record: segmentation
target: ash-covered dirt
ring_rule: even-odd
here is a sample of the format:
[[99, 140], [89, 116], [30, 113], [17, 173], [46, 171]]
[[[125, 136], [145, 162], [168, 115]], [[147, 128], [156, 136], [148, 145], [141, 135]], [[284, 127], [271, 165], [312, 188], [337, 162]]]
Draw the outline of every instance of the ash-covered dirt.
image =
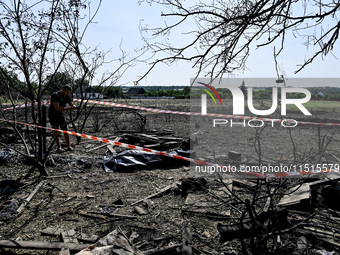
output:
[[[49, 227], [75, 231], [77, 237], [84, 233], [101, 237], [120, 227], [133, 244], [143, 252], [148, 254], [165, 247], [176, 247], [164, 254], [181, 254], [183, 232], [187, 228], [192, 236], [193, 254], [254, 254], [255, 249], [261, 254], [313, 254], [320, 250], [339, 252], [340, 216], [337, 206], [330, 206], [322, 195], [323, 186], [316, 186], [311, 193], [311, 198], [298, 203], [293, 207], [280, 207], [276, 205], [284, 195], [292, 193], [291, 189], [307, 181], [311, 182], [321, 179], [319, 175], [312, 178], [259, 179], [251, 178], [232, 182], [230, 177], [221, 180], [204, 175], [206, 182], [197, 184], [196, 179], [192, 179], [190, 167], [187, 162], [160, 163], [152, 167], [141, 167], [129, 168], [129, 171], [105, 172], [102, 165], [104, 157], [112, 153], [106, 146], [96, 149], [101, 144], [96, 141], [83, 139], [78, 143], [76, 137], [71, 137], [75, 151], [58, 153], [52, 151], [50, 164], [47, 168], [48, 177], [40, 177], [37, 170], [31, 171], [32, 166], [19, 162], [14, 158], [2, 164], [0, 173], [2, 212], [9, 202], [15, 200], [21, 205], [38, 185], [42, 183], [36, 194], [20, 214], [7, 214], [8, 218], [0, 220], [0, 240], [47, 241], [60, 241], [60, 236], [42, 236], [41, 231]], [[265, 163], [309, 163], [326, 162], [339, 163], [340, 153], [339, 147], [340, 137], [336, 127], [299, 126], [290, 132], [281, 127], [272, 128], [266, 127], [262, 132], [260, 137], [261, 155], [256, 149], [256, 129], [246, 128], [215, 130], [211, 128], [211, 120], [196, 121], [185, 115], [163, 114], [133, 111], [125, 112], [102, 107], [92, 113], [93, 118], [89, 122], [83, 133], [111, 139], [128, 134], [126, 142], [141, 146], [148, 145], [150, 141], [141, 140], [137, 142], [130, 138], [136, 131], [157, 137], [170, 137], [183, 138], [183, 144], [175, 143], [171, 149], [180, 148], [191, 137], [198, 158], [225, 165], [231, 162], [227, 154], [229, 150], [242, 153], [242, 163], [255, 164], [260, 159]], [[283, 230], [275, 226], [270, 228], [267, 223], [259, 223], [263, 229], [252, 238], [236, 239], [219, 242], [221, 236], [217, 228], [218, 224], [228, 225], [244, 222], [252, 222], [252, 217], [260, 214], [266, 210], [266, 202], [271, 210], [288, 209], [288, 215], [286, 219], [277, 219], [276, 224], [287, 219], [289, 223]], [[0, 254], [58, 254], [58, 251], [46, 251], [0, 248]], [[171, 105], [168, 101], [168, 105], [147, 105], [154, 108], [188, 111], [188, 105]], [[313, 226], [335, 234], [327, 238], [334, 243], [324, 241], [322, 236], [313, 234], [310, 229]], [[298, 239], [303, 235], [307, 237], [308, 246], [298, 249]], [[166, 191], [155, 197], [144, 199], [157, 192], [168, 186]], [[188, 203], [188, 195], [196, 199], [193, 204]], [[21, 144], [13, 143], [7, 145], [20, 149]], [[136, 205], [144, 211], [144, 215], [137, 212]], [[246, 204], [247, 198], [250, 202], [252, 214]], [[116, 153], [126, 150], [115, 146]], [[192, 135], [199, 130], [203, 133]], [[2, 143], [1, 150], [7, 147]], [[80, 128], [80, 123], [76, 123], [76, 127]], [[217, 146], [222, 142], [224, 147]], [[225, 136], [221, 140], [221, 133]]]

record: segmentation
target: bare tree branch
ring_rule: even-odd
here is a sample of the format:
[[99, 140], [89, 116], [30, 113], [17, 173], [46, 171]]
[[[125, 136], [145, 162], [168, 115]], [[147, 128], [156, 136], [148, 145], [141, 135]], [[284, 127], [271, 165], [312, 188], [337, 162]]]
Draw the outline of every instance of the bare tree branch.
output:
[[[29, 112], [25, 110], [25, 122], [38, 125], [42, 123], [43, 98], [46, 94], [51, 92], [51, 86], [62, 86], [67, 84], [56, 84], [55, 80], [62, 72], [73, 78], [64, 80], [71, 83], [77, 80], [82, 95], [83, 87], [91, 85], [98, 69], [107, 63], [117, 64], [110, 68], [111, 72], [106, 72], [96, 85], [100, 86], [109, 81], [114, 86], [127, 69], [131, 67], [139, 56], [130, 56], [120, 47], [121, 56], [117, 59], [107, 60], [108, 52], [104, 51], [99, 51], [97, 47], [91, 48], [84, 44], [83, 38], [90, 25], [94, 23], [94, 19], [98, 13], [102, 0], [98, 1], [94, 5], [88, 0], [42, 0], [32, 3], [27, 0], [8, 1], [0, 0], [0, 74], [5, 78], [9, 95], [13, 106], [15, 106], [14, 95], [26, 102], [28, 98], [30, 102]], [[32, 139], [29, 144], [32, 148], [28, 150], [26, 145], [26, 151], [33, 151], [40, 173], [44, 174], [44, 165], [53, 144], [51, 143], [46, 154], [42, 152], [43, 144], [42, 131], [37, 129], [36, 139]], [[7, 112], [3, 112], [4, 118], [16, 121], [18, 117], [13, 110], [12, 116], [6, 116]], [[78, 120], [80, 109], [76, 114], [71, 121]], [[81, 107], [86, 108], [82, 103]]]
[[[192, 63], [193, 68], [197, 68], [197, 76], [203, 74], [214, 79], [224, 75], [222, 74], [245, 69], [246, 62], [251, 50], [254, 46], [258, 48], [278, 44], [279, 48], [274, 54], [275, 59], [281, 54], [286, 44], [287, 34], [294, 34], [301, 42], [305, 42], [306, 47], [313, 46], [314, 52], [308, 59], [304, 61], [295, 72], [299, 72], [316, 58], [325, 56], [331, 52], [338, 38], [339, 30], [339, 23], [337, 15], [339, 11], [340, 5], [339, 1], [329, 1], [307, 0], [303, 1], [285, 0], [267, 0], [251, 1], [239, 0], [227, 1], [223, 0], [207, 1], [197, 1], [193, 4], [180, 0], [140, 0], [139, 3], [158, 4], [168, 8], [169, 13], [162, 13], [162, 16], [171, 20], [171, 24], [166, 24], [162, 27], [155, 28], [141, 27], [144, 37], [150, 31], [153, 37], [144, 39], [149, 50], [153, 53], [156, 60], [152, 61], [147, 74], [159, 63], [171, 64], [175, 61], [184, 61]], [[302, 30], [306, 34], [301, 34]]]

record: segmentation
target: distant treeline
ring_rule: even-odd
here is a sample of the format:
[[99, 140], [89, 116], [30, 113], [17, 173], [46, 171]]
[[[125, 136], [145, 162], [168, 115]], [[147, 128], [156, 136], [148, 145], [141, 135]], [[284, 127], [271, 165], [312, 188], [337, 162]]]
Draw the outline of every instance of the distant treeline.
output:
[[[178, 99], [195, 98], [200, 98], [202, 93], [207, 93], [202, 89], [208, 89], [204, 87], [193, 86], [193, 87], [181, 85], [182, 86], [122, 86], [90, 86], [89, 80], [75, 79], [69, 74], [65, 72], [57, 72], [56, 74], [48, 78], [42, 86], [46, 97], [50, 96], [54, 92], [59, 90], [62, 85], [69, 84], [74, 92], [81, 86], [83, 87], [83, 92], [90, 88], [91, 94], [93, 89], [107, 98], [128, 98], [132, 96], [149, 97], [174, 97]], [[22, 96], [27, 99], [33, 92], [30, 90], [38, 90], [38, 84], [31, 84], [32, 88], [28, 90], [28, 87], [24, 82], [20, 81], [16, 75], [8, 71], [0, 66], [0, 98], [8, 101], [8, 92], [10, 92], [12, 96], [18, 98]], [[307, 89], [311, 92], [312, 100], [332, 100], [330, 101], [340, 100], [340, 87], [335, 87], [308, 87]], [[253, 87], [253, 99], [270, 99], [272, 96], [272, 87]], [[220, 97], [230, 99], [233, 97], [228, 88], [218, 88], [217, 91]], [[245, 97], [247, 96], [247, 87], [244, 81], [239, 87], [244, 93]], [[304, 94], [294, 93], [288, 96], [294, 98], [304, 97]], [[131, 89], [134, 88], [137, 92], [136, 88], [140, 88], [139, 92], [131, 93]], [[281, 91], [279, 88], [278, 93], [280, 98]]]
[[179, 87], [175, 86], [168, 87], [160, 86], [140, 87], [138, 87], [143, 89], [144, 93], [137, 93], [139, 94], [129, 92], [131, 88], [132, 87], [105, 87], [93, 86], [93, 87], [97, 92], [102, 93], [105, 97], [110, 98], [126, 98], [139, 96], [142, 97], [174, 97], [177, 99], [182, 99], [189, 98], [190, 88], [190, 87], [183, 86]]
[[[207, 93], [197, 87], [191, 87], [193, 88], [183, 86], [179, 87], [173, 86], [166, 87], [162, 86], [151, 86], [149, 87], [143, 87], [146, 93], [139, 95], [145, 97], [160, 97], [164, 96], [169, 97], [174, 97], [178, 99], [191, 98], [201, 98], [201, 94]], [[334, 87], [310, 87], [305, 89], [307, 89], [311, 92], [312, 100], [329, 100], [331, 101], [336, 100], [340, 100], [340, 88]], [[272, 95], [272, 88], [253, 88], [253, 99], [271, 99]], [[215, 89], [221, 98], [231, 99], [232, 95], [229, 89], [225, 88], [220, 88]], [[300, 93], [292, 93], [288, 94], [288, 98], [300, 98], [305, 96]], [[247, 91], [246, 87], [240, 87], [244, 93], [247, 98]], [[282, 90], [278, 89], [278, 93], [279, 99], [281, 96], [281, 91]], [[123, 91], [125, 90], [123, 87]]]

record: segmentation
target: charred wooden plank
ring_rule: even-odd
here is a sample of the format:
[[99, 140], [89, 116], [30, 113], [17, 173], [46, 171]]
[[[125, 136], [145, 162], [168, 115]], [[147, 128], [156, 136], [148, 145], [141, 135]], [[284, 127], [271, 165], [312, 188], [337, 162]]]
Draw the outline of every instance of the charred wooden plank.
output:
[[62, 248], [66, 248], [72, 251], [79, 251], [84, 249], [88, 247], [88, 245], [84, 244], [63, 243], [61, 242], [51, 242], [31, 241], [26, 241], [6, 240], [0, 240], [0, 247], [7, 248], [27, 249], [42, 250], [61, 250]]

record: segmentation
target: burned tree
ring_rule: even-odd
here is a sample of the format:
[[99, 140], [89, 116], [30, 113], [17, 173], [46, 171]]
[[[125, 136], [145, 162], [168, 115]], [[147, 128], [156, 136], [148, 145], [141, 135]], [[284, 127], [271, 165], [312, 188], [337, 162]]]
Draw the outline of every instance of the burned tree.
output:
[[[245, 64], [251, 49], [269, 46], [274, 46], [274, 60], [279, 56], [285, 46], [289, 33], [314, 51], [303, 63], [299, 63], [298, 72], [317, 58], [325, 56], [331, 53], [339, 35], [340, 23], [337, 17], [340, 7], [339, 1], [329, 1], [309, 0], [303, 1], [281, 0], [272, 0], [246, 1], [242, 0], [228, 1], [221, 0], [215, 1], [198, 1], [194, 4], [179, 0], [143, 0], [139, 2], [156, 3], [168, 8], [169, 12], [161, 14], [166, 18], [165, 26], [151, 29], [147, 25], [141, 28], [146, 37], [147, 32], [152, 33], [152, 38], [145, 38], [148, 47], [155, 55], [157, 60], [153, 61], [149, 73], [156, 64], [161, 63], [171, 64], [175, 61], [188, 61], [197, 70], [197, 76], [204, 73], [211, 78], [215, 78], [231, 72], [245, 68]], [[164, 38], [163, 42], [158, 38]]]
[[[0, 1], [0, 52], [1, 66], [0, 70], [3, 84], [6, 84], [6, 96], [12, 106], [24, 104], [26, 116], [24, 122], [36, 125], [43, 125], [43, 98], [53, 89], [55, 78], [61, 73], [66, 73], [76, 81], [82, 91], [83, 85], [92, 82], [96, 70], [106, 62], [111, 62], [107, 59], [107, 52], [99, 52], [98, 48], [91, 49], [84, 44], [83, 39], [86, 32], [100, 8], [101, 0], [93, 10], [90, 1], [80, 0], [68, 1], [64, 0], [38, 1], [33, 2], [22, 0], [17, 1]], [[27, 155], [30, 150], [34, 152], [36, 165], [41, 174], [46, 174], [44, 164], [53, 144], [48, 147], [47, 153], [43, 153], [43, 130], [37, 127], [35, 137], [25, 144]], [[132, 60], [126, 60], [126, 53], [121, 49], [121, 57], [117, 60], [118, 66], [114, 72], [105, 73], [97, 84], [101, 85], [106, 82], [114, 84], [130, 65]], [[5, 120], [18, 121], [15, 107], [11, 114], [7, 111], [2, 111]], [[72, 119], [77, 118], [79, 110]], [[9, 124], [16, 128], [18, 124]], [[84, 109], [82, 103], [80, 109]]]

